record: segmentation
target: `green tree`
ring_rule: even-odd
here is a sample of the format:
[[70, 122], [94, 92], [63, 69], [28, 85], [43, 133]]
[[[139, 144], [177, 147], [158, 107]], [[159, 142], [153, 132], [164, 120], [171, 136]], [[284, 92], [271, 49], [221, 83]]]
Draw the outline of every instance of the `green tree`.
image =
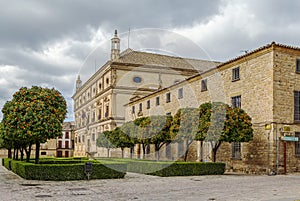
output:
[[218, 149], [223, 142], [247, 142], [253, 140], [253, 130], [251, 121], [251, 117], [243, 110], [239, 108], [232, 108], [228, 105], [223, 103], [205, 103], [199, 106], [200, 112], [199, 126], [196, 139], [203, 139], [210, 142], [212, 146], [213, 160], [215, 162]]
[[170, 128], [172, 124], [172, 116], [166, 115], [164, 116], [153, 116], [147, 117], [151, 120], [146, 122], [150, 122], [148, 131], [149, 132], [149, 136], [153, 136], [150, 139], [150, 143], [155, 145], [155, 154], [158, 161], [160, 157], [159, 152], [162, 147], [167, 144], [173, 141], [170, 133]]
[[143, 158], [145, 158], [146, 148], [148, 146], [150, 146], [151, 141], [151, 137], [152, 137], [149, 132], [150, 126], [149, 128], [150, 122], [150, 118], [148, 117], [141, 117], [136, 119], [132, 122], [134, 123], [133, 135], [132, 137], [136, 138], [138, 143], [142, 144], [143, 154]]
[[111, 148], [115, 148], [115, 147], [110, 141], [107, 137], [111, 135], [112, 131], [105, 131], [102, 133], [100, 133], [96, 141], [96, 145], [99, 147], [102, 147], [107, 149], [107, 157], [109, 157], [109, 153]]
[[62, 125], [66, 115], [66, 102], [62, 95], [57, 90], [33, 86], [32, 88], [22, 87], [13, 96], [12, 100], [4, 110], [4, 123], [7, 133], [12, 136], [12, 139], [20, 139], [28, 144], [29, 150], [33, 142], [36, 146], [35, 162], [38, 163], [39, 159], [40, 143], [44, 143], [49, 139], [55, 138], [61, 135]]
[[1, 122], [0, 125], [0, 148], [4, 148], [8, 150], [8, 158], [12, 158], [13, 141], [13, 140], [7, 133], [5, 126], [3, 122]]
[[21, 161], [23, 158], [23, 147], [26, 145], [27, 139], [23, 139], [20, 135], [20, 130], [17, 124], [17, 122], [19, 118], [18, 116], [15, 117], [16, 113], [14, 110], [17, 105], [14, 101], [7, 101], [4, 105], [2, 109], [3, 117], [1, 124], [2, 124], [1, 133], [1, 137], [5, 146], [5, 147], [8, 151], [8, 157], [11, 158], [12, 156], [12, 150], [13, 148], [13, 154], [14, 152], [13, 159], [18, 159], [18, 151], [21, 150]]
[[128, 135], [122, 131], [120, 127], [116, 127], [109, 135], [110, 136], [106, 136], [108, 139], [115, 147], [120, 148], [121, 148], [122, 154], [122, 158], [124, 158], [124, 148], [130, 148], [134, 146], [134, 140]]
[[[120, 128], [124, 134], [128, 135], [131, 139], [134, 144], [134, 145], [140, 142], [137, 139], [139, 128], [137, 125], [135, 125], [133, 121], [128, 121], [130, 122], [125, 122]], [[130, 157], [131, 159], [134, 153], [134, 146], [133, 146], [131, 147], [130, 148]]]
[[175, 142], [182, 143], [186, 142], [185, 143], [185, 147], [186, 147], [184, 152], [179, 154], [184, 155], [184, 161], [186, 161], [190, 145], [191, 145], [194, 140], [199, 140], [201, 139], [196, 139], [198, 130], [199, 122], [199, 109], [197, 108], [182, 108], [178, 110], [174, 116], [171, 128], [170, 127], [171, 137]]

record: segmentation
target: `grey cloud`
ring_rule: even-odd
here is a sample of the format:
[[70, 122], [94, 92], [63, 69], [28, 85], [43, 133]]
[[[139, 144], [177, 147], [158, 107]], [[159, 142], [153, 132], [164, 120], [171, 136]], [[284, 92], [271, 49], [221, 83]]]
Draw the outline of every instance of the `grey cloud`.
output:
[[[56, 0], [46, 1], [32, 0], [22, 1], [12, 0], [8, 1], [0, 0], [0, 67], [5, 65], [18, 66], [16, 70], [5, 76], [5, 80], [11, 80], [8, 84], [0, 87], [0, 106], [16, 90], [22, 85], [42, 85], [57, 88], [63, 93], [68, 101], [69, 115], [72, 115], [72, 102], [70, 97], [74, 91], [74, 84], [78, 71], [86, 80], [95, 70], [95, 62], [97, 70], [109, 57], [109, 41], [114, 29], [118, 29], [122, 39], [122, 50], [127, 47], [126, 32], [130, 26], [133, 31], [131, 37], [131, 47], [137, 49], [159, 49], [166, 46], [162, 51], [171, 52], [179, 56], [218, 60], [222, 61], [227, 60], [242, 54], [241, 50], [251, 50], [273, 41], [299, 46], [300, 20], [300, 3], [296, 0], [286, 2], [277, 0], [272, 1], [250, 0], [241, 1], [237, 0], [209, 0], [205, 1], [191, 0], [187, 1], [177, 0], [137, 0], [93, 0], [89, 1], [71, 0]], [[174, 34], [169, 35], [171, 39], [165, 43], [161, 42], [163, 36], [135, 34], [134, 30], [140, 28], [148, 28], [183, 29], [196, 27], [198, 25], [204, 25], [193, 29], [194, 33], [187, 40]], [[235, 13], [234, 9], [227, 14], [222, 13], [229, 5], [233, 7], [237, 5], [245, 5], [245, 10], [233, 19], [213, 25], [214, 21]], [[51, 52], [61, 55], [57, 58], [43, 58], [45, 52], [55, 44], [71, 40], [63, 52]], [[99, 44], [91, 44], [94, 35], [93, 31], [100, 30], [107, 40], [99, 39]], [[245, 15], [256, 22], [245, 21], [238, 25], [240, 17], [244, 19]], [[84, 60], [97, 45], [101, 46], [90, 57], [88, 61]], [[144, 36], [147, 40], [140, 40]]]
[[207, 1], [204, 5], [201, 1], [193, 0], [187, 2], [179, 0], [154, 1], [144, 0], [137, 1], [131, 0], [124, 0], [120, 1], [116, 0], [87, 1], [71, 0], [62, 1], [58, 0], [46, 1], [33, 1], [35, 0], [21, 1], [12, 0], [10, 1], [2, 1], [0, 8], [0, 15], [1, 33], [0, 44], [11, 44], [18, 43], [22, 45], [37, 48], [46, 41], [50, 41], [57, 38], [67, 35], [72, 35], [82, 39], [87, 36], [85, 30], [87, 25], [98, 28], [99, 26], [109, 29], [117, 28], [121, 30], [127, 30], [129, 26], [134, 27], [162, 27], [169, 28], [173, 26], [185, 26], [191, 24], [195, 21], [204, 20], [217, 11], [218, 1]]

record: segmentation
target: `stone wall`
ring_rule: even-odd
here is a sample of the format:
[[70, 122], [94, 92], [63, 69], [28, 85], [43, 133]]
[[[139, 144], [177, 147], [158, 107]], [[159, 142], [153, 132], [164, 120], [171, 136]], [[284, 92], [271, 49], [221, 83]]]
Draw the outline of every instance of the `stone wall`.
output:
[[[239, 59], [228, 62], [220, 66], [217, 70], [212, 70], [181, 83], [159, 91], [137, 101], [130, 103], [126, 109], [125, 116], [127, 122], [139, 116], [133, 115], [131, 109], [133, 105], [137, 109], [140, 103], [143, 103], [142, 116], [156, 115], [168, 113], [175, 114], [179, 108], [190, 107], [197, 107], [204, 102], [215, 101], [221, 101], [231, 105], [231, 97], [241, 95], [242, 108], [251, 116], [254, 130], [254, 140], [248, 143], [242, 143], [242, 155], [240, 160], [231, 158], [231, 145], [228, 143], [223, 143], [218, 152], [217, 161], [227, 162], [227, 169], [233, 171], [241, 171], [251, 173], [263, 173], [276, 170], [278, 167], [278, 172], [282, 172], [283, 164], [283, 143], [278, 140], [280, 136], [279, 128], [282, 128], [285, 123], [293, 124], [293, 90], [300, 90], [300, 75], [295, 74], [296, 57], [300, 56], [299, 50], [293, 50], [272, 45], [267, 48], [262, 49]], [[288, 171], [295, 171], [299, 169], [299, 159], [294, 154], [294, 144], [289, 142], [288, 151]], [[236, 81], [232, 81], [232, 68], [240, 67], [240, 79]], [[202, 91], [201, 86], [201, 80], [207, 79], [208, 91]], [[171, 93], [171, 102], [167, 103], [165, 102], [166, 93]], [[177, 95], [180, 88], [183, 88], [183, 98], [178, 99]], [[264, 126], [270, 122], [272, 126], [272, 131], [266, 131]], [[300, 131], [300, 126], [294, 123], [291, 130]], [[156, 107], [155, 102], [156, 97], [160, 97], [160, 105]], [[149, 99], [151, 103], [150, 109], [145, 108]], [[276, 161], [278, 156], [278, 164]]]

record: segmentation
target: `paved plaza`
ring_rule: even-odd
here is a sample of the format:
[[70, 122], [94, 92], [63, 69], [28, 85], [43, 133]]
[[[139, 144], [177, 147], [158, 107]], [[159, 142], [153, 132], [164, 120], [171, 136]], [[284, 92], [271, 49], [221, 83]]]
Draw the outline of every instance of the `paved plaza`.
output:
[[59, 201], [68, 200], [77, 201], [90, 200], [180, 200], [210, 201], [214, 200], [219, 201], [254, 200], [252, 201], [260, 200], [289, 201], [300, 200], [300, 174], [288, 175], [266, 176], [261, 176], [233, 174], [228, 174], [220, 176], [202, 176], [180, 177], [168, 177], [164, 178], [160, 177], [128, 173], [124, 179], [102, 180], [78, 181], [69, 181], [63, 182], [45, 181], [25, 180], [10, 172], [0, 165], [0, 201], [13, 200], [61, 200]]

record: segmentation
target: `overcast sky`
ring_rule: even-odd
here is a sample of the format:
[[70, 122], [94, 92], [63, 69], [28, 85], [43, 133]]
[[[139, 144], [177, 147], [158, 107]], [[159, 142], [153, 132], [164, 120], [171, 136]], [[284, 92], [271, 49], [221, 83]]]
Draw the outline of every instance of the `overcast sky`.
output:
[[[6, 101], [11, 99], [13, 93], [23, 86], [38, 85], [57, 89], [62, 92], [68, 103], [68, 117], [70, 121], [73, 117], [72, 111], [73, 105], [71, 97], [74, 92], [74, 85], [77, 75], [87, 72], [86, 68], [93, 69], [100, 67], [109, 57], [109, 41], [115, 29], [119, 31], [122, 41], [121, 51], [128, 47], [128, 29], [131, 28], [130, 41], [130, 48], [142, 50], [152, 49], [159, 50], [179, 56], [226, 61], [242, 54], [242, 50], [252, 50], [272, 42], [276, 42], [300, 47], [300, 1], [296, 0], [283, 1], [279, 0], [200, 0], [97, 0], [82, 1], [76, 0], [23, 1], [12, 0], [8, 1], [0, 0], [0, 108]], [[163, 44], [161, 40], [169, 40]], [[92, 55], [93, 59], [86, 59]], [[163, 37], [158, 41], [157, 37]], [[185, 48], [185, 52], [180, 51]]]

